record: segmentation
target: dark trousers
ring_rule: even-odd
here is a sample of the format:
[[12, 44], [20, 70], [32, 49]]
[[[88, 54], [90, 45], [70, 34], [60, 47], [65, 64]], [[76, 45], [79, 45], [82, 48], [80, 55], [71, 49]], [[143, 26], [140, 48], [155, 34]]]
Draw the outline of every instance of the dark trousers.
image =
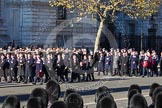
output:
[[143, 75], [142, 73], [143, 78], [146, 74], [149, 76], [149, 73], [148, 68], [144, 67], [143, 68]]
[[91, 75], [89, 74], [87, 74], [86, 79], [86, 81], [91, 80]]
[[71, 82], [73, 82], [73, 80], [78, 79], [78, 82], [80, 82], [80, 75], [81, 74], [77, 73], [72, 72], [71, 77]]
[[91, 75], [93, 82], [95, 80], [94, 75], [94, 73], [89, 74]]
[[119, 74], [119, 69], [117, 68], [113, 68], [113, 75], [115, 75]]
[[34, 83], [36, 84], [38, 80], [39, 79], [40, 79], [40, 83], [43, 84], [43, 78], [41, 77], [35, 76], [34, 79]]
[[131, 76], [134, 74], [136, 77], [137, 75], [137, 69], [131, 69], [130, 77]]
[[111, 69], [105, 69], [105, 73], [107, 76], [109, 72], [112, 76], [112, 74]]
[[64, 75], [60, 74], [62, 75], [57, 76], [60, 78], [57, 80], [65, 82]]
[[160, 68], [159, 75], [162, 76], [162, 65]]
[[34, 80], [35, 79], [31, 77], [31, 74], [30, 76], [28, 72], [25, 72], [25, 76], [24, 81], [25, 83], [29, 82], [33, 82]]
[[157, 65], [153, 65], [152, 68], [152, 76], [155, 74], [157, 77], [159, 75], [157, 67]]

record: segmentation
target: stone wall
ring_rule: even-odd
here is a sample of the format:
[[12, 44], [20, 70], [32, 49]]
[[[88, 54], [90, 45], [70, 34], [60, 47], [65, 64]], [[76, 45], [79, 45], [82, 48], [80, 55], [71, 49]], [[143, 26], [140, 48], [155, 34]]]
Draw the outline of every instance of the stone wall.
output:
[[[78, 26], [84, 22], [78, 22], [74, 24], [75, 20], [72, 16], [74, 14], [70, 14], [68, 10], [67, 13], [67, 18], [64, 20], [57, 20], [57, 9], [55, 8], [51, 8], [47, 0], [6, 0], [5, 3], [5, 7], [4, 11], [6, 12], [5, 17], [6, 22], [7, 26], [7, 35], [12, 39], [10, 40], [15, 40], [23, 45], [37, 45], [39, 44], [44, 45], [59, 46], [60, 42], [61, 43], [61, 47], [76, 47], [76, 43], [81, 40], [79, 39], [90, 37], [90, 40], [92, 40], [94, 44], [94, 42], [96, 34], [96, 23], [93, 22], [93, 26], [92, 24], [84, 24], [84, 26]], [[62, 45], [63, 42], [64, 45]], [[74, 22], [71, 21], [73, 20]], [[72, 25], [73, 22], [73, 27]]]

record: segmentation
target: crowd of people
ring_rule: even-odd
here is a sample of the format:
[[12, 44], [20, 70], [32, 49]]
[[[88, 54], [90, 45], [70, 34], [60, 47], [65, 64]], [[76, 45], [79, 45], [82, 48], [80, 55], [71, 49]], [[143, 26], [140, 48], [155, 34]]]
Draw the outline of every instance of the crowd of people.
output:
[[[46, 87], [44, 88], [35, 88], [31, 93], [29, 97], [25, 106], [22, 107], [25, 108], [87, 108], [89, 107], [84, 105], [84, 101], [81, 95], [75, 89], [69, 88], [65, 91], [63, 98], [64, 99], [60, 99], [60, 91], [61, 91], [59, 83], [56, 83], [58, 82], [54, 80], [50, 80], [46, 83]], [[150, 87], [149, 95], [152, 101], [152, 103], [150, 104], [148, 104], [145, 98], [142, 94], [142, 90], [139, 85], [135, 84], [129, 86], [128, 93], [127, 97], [128, 99], [127, 103], [127, 108], [162, 108], [162, 102], [161, 104], [162, 98], [162, 87], [157, 83], [153, 83]], [[96, 90], [95, 97], [96, 108], [117, 108], [117, 105], [112, 94], [111, 93], [110, 89], [106, 86], [101, 86]], [[22, 104], [21, 106], [20, 100], [18, 97], [14, 96], [8, 96], [4, 101], [2, 107], [3, 108], [21, 108]]]
[[101, 49], [94, 53], [87, 48], [78, 49], [58, 48], [34, 48], [36, 47], [16, 48], [9, 47], [6, 49], [0, 49], [0, 76], [1, 82], [7, 82], [9, 83], [14, 82], [21, 83], [19, 82], [27, 83], [31, 82], [35, 85], [38, 81], [42, 84], [50, 79], [56, 80], [59, 82], [68, 82], [93, 81], [95, 80], [94, 72], [97, 71], [99, 77], [101, 72], [103, 75], [116, 76], [116, 75], [121, 76], [125, 75], [130, 77], [135, 76], [147, 77], [160, 76], [162, 75], [162, 51], [160, 55], [158, 55], [155, 50], [149, 51], [150, 50], [144, 51], [143, 50], [138, 53], [135, 49], [115, 49], [111, 48], [110, 50]]

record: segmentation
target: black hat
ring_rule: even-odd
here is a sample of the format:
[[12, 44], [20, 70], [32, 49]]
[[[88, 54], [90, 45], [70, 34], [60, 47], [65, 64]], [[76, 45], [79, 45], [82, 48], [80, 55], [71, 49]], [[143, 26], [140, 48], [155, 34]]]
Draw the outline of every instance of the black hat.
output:
[[72, 93], [68, 95], [65, 101], [67, 105], [68, 108], [83, 108], [83, 99], [80, 94], [76, 93]]
[[65, 102], [61, 101], [57, 101], [53, 103], [50, 108], [67, 108], [67, 104], [66, 106]]
[[133, 96], [130, 101], [130, 108], [148, 108], [148, 105], [146, 100], [144, 96], [138, 93], [138, 94], [133, 95]]
[[152, 97], [153, 95], [154, 90], [158, 87], [160, 87], [160, 84], [156, 83], [153, 83], [150, 87], [149, 96]]
[[105, 86], [103, 86], [99, 87], [96, 91], [95, 98], [95, 102], [97, 102], [99, 96], [103, 93], [110, 93], [111, 92], [109, 88]]
[[117, 106], [114, 100], [110, 97], [108, 96], [106, 96], [102, 98], [97, 104], [97, 108], [117, 108]]

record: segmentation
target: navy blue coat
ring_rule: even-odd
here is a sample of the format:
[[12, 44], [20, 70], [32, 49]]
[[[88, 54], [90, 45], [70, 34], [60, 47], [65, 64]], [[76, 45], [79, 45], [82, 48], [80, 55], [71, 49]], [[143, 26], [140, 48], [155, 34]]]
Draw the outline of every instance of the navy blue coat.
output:
[[133, 69], [137, 69], [138, 63], [138, 57], [136, 56], [131, 56], [130, 59], [130, 65], [131, 67], [129, 68]]
[[103, 71], [104, 67], [104, 54], [103, 56], [99, 56], [98, 67], [98, 71]]
[[45, 61], [45, 66], [48, 73], [50, 77], [54, 77], [55, 75], [53, 64], [54, 64], [54, 59], [49, 59], [48, 61], [47, 57]]
[[105, 70], [112, 68], [111, 67], [111, 56], [105, 56]]
[[0, 59], [0, 77], [4, 77], [5, 76], [4, 73], [5, 68], [4, 68], [6, 60], [4, 59], [2, 59], [4, 60]]
[[36, 60], [36, 68], [35, 72], [37, 73], [41, 71], [39, 70], [42, 70], [43, 65], [43, 61], [40, 59], [41, 60]]
[[34, 60], [35, 62], [34, 58], [30, 57], [32, 58], [26, 59], [25, 70], [25, 76], [27, 76], [31, 77], [32, 75], [32, 65], [34, 65]]
[[18, 62], [18, 75], [23, 76], [25, 75], [25, 58], [21, 58], [21, 60], [19, 57]]
[[9, 64], [10, 62], [10, 70], [12, 67], [12, 69], [16, 68], [18, 63], [16, 59], [14, 58], [15, 59], [10, 59]]

